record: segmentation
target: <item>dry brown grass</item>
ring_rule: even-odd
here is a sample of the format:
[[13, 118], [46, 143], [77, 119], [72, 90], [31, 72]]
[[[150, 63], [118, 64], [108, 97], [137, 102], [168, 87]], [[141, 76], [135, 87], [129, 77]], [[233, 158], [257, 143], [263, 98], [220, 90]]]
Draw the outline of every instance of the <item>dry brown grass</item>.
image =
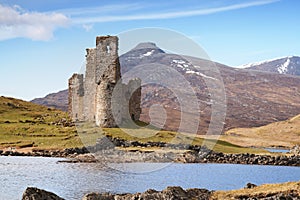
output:
[[242, 146], [248, 147], [252, 146], [261, 147], [283, 147], [290, 148], [297, 144], [300, 144], [300, 114], [288, 120], [279, 122], [272, 123], [268, 125], [260, 127], [252, 128], [238, 128], [232, 129], [228, 131], [222, 136], [219, 138], [225, 141]]
[[298, 182], [290, 182], [278, 184], [266, 184], [250, 189], [243, 189], [227, 191], [217, 191], [212, 194], [211, 199], [214, 200], [238, 199], [242, 196], [253, 197], [264, 197], [267, 195], [276, 194], [280, 193], [287, 194], [293, 191], [300, 195], [300, 181]]

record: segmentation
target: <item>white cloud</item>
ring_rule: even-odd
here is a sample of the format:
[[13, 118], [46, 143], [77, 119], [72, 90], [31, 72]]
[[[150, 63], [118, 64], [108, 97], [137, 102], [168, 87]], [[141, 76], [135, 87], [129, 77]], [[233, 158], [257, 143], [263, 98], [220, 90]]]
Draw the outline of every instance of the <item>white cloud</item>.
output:
[[88, 7], [74, 8], [65, 9], [57, 10], [57, 12], [65, 14], [65, 15], [74, 17], [75, 16], [99, 14], [99, 13], [103, 14], [112, 13], [118, 13], [124, 11], [133, 11], [142, 9], [150, 5], [148, 5], [136, 3], [128, 3], [126, 4], [115, 4], [99, 6]]
[[59, 27], [64, 27], [68, 25], [69, 19], [65, 15], [57, 13], [48, 13], [30, 12], [22, 10], [19, 6], [7, 7], [9, 6], [4, 6], [0, 4], [0, 40], [4, 40], [8, 39], [21, 37], [25, 38], [29, 38], [33, 40], [50, 40], [53, 36], [53, 32]]
[[[218, 7], [205, 9], [201, 9], [185, 11], [165, 12], [144, 14], [132, 15], [117, 15], [119, 14], [113, 15], [108, 15], [92, 16], [88, 15], [81, 17], [76, 17], [72, 18], [73, 23], [81, 24], [84, 23], [92, 23], [121, 21], [142, 20], [166, 19], [185, 17], [204, 15], [207, 15], [222, 12], [241, 9], [251, 7], [264, 5], [274, 3], [279, 1], [281, 0], [259, 0], [257, 1], [247, 2], [245, 3], [235, 4]], [[84, 11], [81, 12], [84, 13]]]
[[[190, 10], [176, 11], [171, 12], [163, 10], [163, 9], [158, 12], [152, 12], [156, 9], [149, 9], [150, 5], [134, 3], [130, 4], [114, 4], [97, 7], [76, 8], [70, 9], [58, 10], [52, 13], [48, 12], [43, 13], [39, 12], [31, 12], [24, 10], [18, 6], [4, 6], [0, 4], [0, 41], [2, 40], [20, 37], [29, 38], [33, 40], [48, 40], [52, 38], [55, 30], [60, 27], [66, 27], [69, 23], [78, 24], [87, 31], [89, 31], [93, 28], [92, 24], [104, 22], [128, 21], [137, 20], [144, 20], [167, 19], [205, 15], [206, 15], [251, 7], [270, 4], [281, 0], [257, 0], [248, 2], [221, 6], [212, 8]], [[135, 12], [140, 14], [130, 14]], [[146, 13], [145, 9], [150, 11]]]

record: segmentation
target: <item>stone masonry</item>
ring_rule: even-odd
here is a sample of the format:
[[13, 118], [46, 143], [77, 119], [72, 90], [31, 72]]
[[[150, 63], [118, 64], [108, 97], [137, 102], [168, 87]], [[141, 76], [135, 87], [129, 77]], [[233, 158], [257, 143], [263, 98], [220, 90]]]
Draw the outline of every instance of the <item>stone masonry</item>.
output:
[[69, 113], [73, 120], [79, 122], [92, 122], [101, 127], [115, 127], [126, 121], [131, 119], [135, 120], [139, 120], [141, 110], [140, 106], [141, 100], [141, 80], [137, 78], [130, 80], [127, 84], [122, 83], [118, 53], [118, 37], [114, 36], [98, 36], [96, 39], [96, 48], [92, 48], [86, 49], [86, 68], [85, 75], [81, 74], [74, 74], [69, 80]]

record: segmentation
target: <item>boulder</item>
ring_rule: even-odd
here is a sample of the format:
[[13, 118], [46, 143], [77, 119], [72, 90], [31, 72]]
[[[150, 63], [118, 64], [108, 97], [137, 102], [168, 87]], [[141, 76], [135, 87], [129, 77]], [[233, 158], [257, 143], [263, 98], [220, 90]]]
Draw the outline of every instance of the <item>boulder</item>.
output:
[[105, 193], [101, 194], [97, 193], [89, 193], [91, 194], [87, 194], [81, 199], [84, 200], [114, 200], [114, 195], [113, 195], [109, 193]]
[[189, 189], [185, 190], [180, 187], [167, 187], [166, 189], [162, 191], [158, 191], [151, 189], [148, 190], [143, 193], [127, 194], [119, 194], [101, 193], [103, 194], [97, 193], [91, 193], [84, 196], [82, 200], [188, 200], [192, 199], [203, 200], [208, 200], [210, 196], [211, 192], [205, 189]]
[[290, 151], [290, 153], [296, 155], [300, 155], [300, 146], [298, 145], [294, 146]]
[[247, 183], [245, 187], [243, 188], [247, 189], [251, 189], [256, 187], [258, 186], [252, 183]]
[[50, 192], [40, 189], [33, 187], [28, 187], [24, 192], [22, 196], [22, 200], [64, 200], [64, 199], [51, 192]]

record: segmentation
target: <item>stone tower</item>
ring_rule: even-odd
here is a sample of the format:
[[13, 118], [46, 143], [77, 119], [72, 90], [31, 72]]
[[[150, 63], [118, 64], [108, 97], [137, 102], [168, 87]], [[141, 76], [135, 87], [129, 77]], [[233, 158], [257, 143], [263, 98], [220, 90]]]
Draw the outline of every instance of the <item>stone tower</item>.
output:
[[[120, 84], [121, 78], [120, 67], [118, 55], [118, 38], [115, 36], [98, 36], [96, 39], [96, 48], [90, 48], [86, 50], [86, 68], [85, 75], [81, 74], [74, 74], [69, 80], [69, 111], [70, 115], [74, 121], [92, 122], [101, 127], [114, 127], [130, 118], [134, 120], [138, 120], [141, 112], [140, 106], [141, 96], [141, 81], [137, 79], [130, 80], [128, 84], [121, 83], [121, 87], [118, 87], [116, 99], [112, 100], [113, 92], [117, 83]], [[118, 107], [116, 113], [115, 111], [113, 116], [112, 102]]]

